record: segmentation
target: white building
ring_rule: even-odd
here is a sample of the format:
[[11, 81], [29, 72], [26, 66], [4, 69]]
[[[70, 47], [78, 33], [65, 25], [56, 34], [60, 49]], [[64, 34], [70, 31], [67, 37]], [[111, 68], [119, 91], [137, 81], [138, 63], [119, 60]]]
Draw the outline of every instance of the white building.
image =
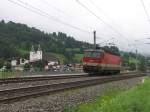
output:
[[24, 65], [30, 62], [29, 61], [29, 60], [21, 58], [19, 59], [15, 59], [11, 60], [11, 65], [12, 67]]
[[58, 65], [60, 63], [56, 60], [52, 61], [48, 61], [48, 65], [51, 66]]
[[11, 66], [17, 66], [17, 60], [11, 60]]
[[39, 50], [35, 51], [33, 45], [31, 50], [30, 53], [30, 62], [34, 62], [37, 61], [42, 60], [42, 51], [40, 47], [40, 46], [39, 44], [38, 49]]
[[30, 60], [25, 59], [20, 59], [20, 65], [24, 65], [30, 62], [28, 61]]

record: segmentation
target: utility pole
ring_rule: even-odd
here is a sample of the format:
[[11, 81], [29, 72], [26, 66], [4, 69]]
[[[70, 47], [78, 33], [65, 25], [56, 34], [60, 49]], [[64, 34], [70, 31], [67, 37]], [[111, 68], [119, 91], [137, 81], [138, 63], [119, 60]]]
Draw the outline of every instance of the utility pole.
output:
[[94, 37], [94, 49], [96, 49], [96, 31], [93, 31]]
[[138, 67], [137, 56], [137, 48], [136, 50], [136, 71], [138, 71]]

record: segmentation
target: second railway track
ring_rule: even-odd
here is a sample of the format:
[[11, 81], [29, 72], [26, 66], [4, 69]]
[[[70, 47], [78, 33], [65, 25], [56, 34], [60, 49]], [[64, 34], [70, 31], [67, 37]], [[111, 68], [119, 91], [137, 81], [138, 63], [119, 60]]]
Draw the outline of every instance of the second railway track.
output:
[[29, 87], [20, 88], [16, 88], [5, 90], [1, 90], [0, 93], [0, 103], [5, 103], [3, 102], [7, 103], [7, 102], [19, 100], [23, 98], [26, 98], [38, 96], [45, 94], [50, 94], [61, 91], [69, 89], [77, 88], [82, 87], [95, 85], [104, 83], [114, 81], [127, 79], [137, 77], [145, 76], [145, 74], [139, 74], [129, 75], [130, 74], [126, 75], [111, 76], [105, 77], [100, 77], [90, 78], [89, 76], [89, 79], [76, 81], [65, 82], [52, 84], [48, 84], [40, 85]]
[[0, 84], [17, 83], [28, 82], [37, 81], [52, 80], [66, 79], [73, 78], [78, 78], [87, 77], [87, 75], [85, 74], [80, 74], [78, 75], [63, 75], [49, 76], [42, 76], [28, 77], [22, 77], [12, 78], [0, 79]]
[[[0, 84], [4, 84], [15, 83], [19, 83], [28, 82], [37, 81], [52, 80], [66, 79], [73, 78], [77, 78], [88, 77], [88, 74], [87, 74], [83, 73], [85, 74], [71, 75], [55, 75], [49, 76], [51, 75], [47, 76], [35, 76], [29, 77], [31, 76], [27, 77], [23, 77], [9, 78], [0, 79]], [[135, 72], [130, 72], [128, 73], [120, 73], [123, 74], [132, 74]]]

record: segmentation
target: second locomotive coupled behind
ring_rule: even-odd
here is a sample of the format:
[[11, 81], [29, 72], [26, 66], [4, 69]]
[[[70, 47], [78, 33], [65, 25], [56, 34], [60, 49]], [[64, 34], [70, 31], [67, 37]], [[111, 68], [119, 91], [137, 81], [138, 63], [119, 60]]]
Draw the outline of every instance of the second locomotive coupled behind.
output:
[[84, 56], [82, 60], [83, 62], [83, 68], [84, 72], [89, 73], [111, 73], [115, 74], [116, 73], [120, 73], [122, 60], [120, 56], [109, 53], [102, 50], [88, 50], [84, 51]]

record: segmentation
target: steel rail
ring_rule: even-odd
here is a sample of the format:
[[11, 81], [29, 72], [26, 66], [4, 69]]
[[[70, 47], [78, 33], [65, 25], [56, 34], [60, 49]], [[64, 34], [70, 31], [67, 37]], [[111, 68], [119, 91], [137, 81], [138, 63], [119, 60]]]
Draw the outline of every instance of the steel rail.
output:
[[[64, 75], [60, 76], [62, 75], [48, 76], [38, 76], [28, 77], [24, 77], [10, 78], [0, 79], [0, 84], [16, 83], [20, 83], [27, 82], [36, 81], [51, 80], [55, 80], [64, 79], [73, 78], [88, 77], [88, 75], [86, 74], [81, 74], [77, 75]], [[119, 73], [122, 74], [132, 74], [136, 72], [129, 72], [127, 73]]]
[[0, 91], [0, 103], [7, 103], [12, 101], [16, 101], [26, 98], [35, 97], [40, 96], [44, 94], [51, 94], [62, 91], [70, 89], [79, 88], [83, 87], [96, 85], [101, 84], [108, 82], [116, 81], [121, 80], [132, 78], [138, 77], [142, 77], [146, 75], [147, 74], [135, 74], [133, 75], [125, 75], [113, 76], [103, 77], [99, 77], [95, 79], [88, 79], [81, 81], [75, 81], [64, 83], [51, 84], [36, 86], [31, 87], [19, 88], [7, 90]]
[[0, 79], [0, 84], [17, 83], [28, 82], [32, 81], [36, 81], [51, 80], [57, 80], [62, 79], [75, 78], [86, 77], [88, 76], [84, 74], [80, 74], [78, 75], [64, 75], [50, 76], [41, 76], [27, 77], [22, 77], [12, 78]]

